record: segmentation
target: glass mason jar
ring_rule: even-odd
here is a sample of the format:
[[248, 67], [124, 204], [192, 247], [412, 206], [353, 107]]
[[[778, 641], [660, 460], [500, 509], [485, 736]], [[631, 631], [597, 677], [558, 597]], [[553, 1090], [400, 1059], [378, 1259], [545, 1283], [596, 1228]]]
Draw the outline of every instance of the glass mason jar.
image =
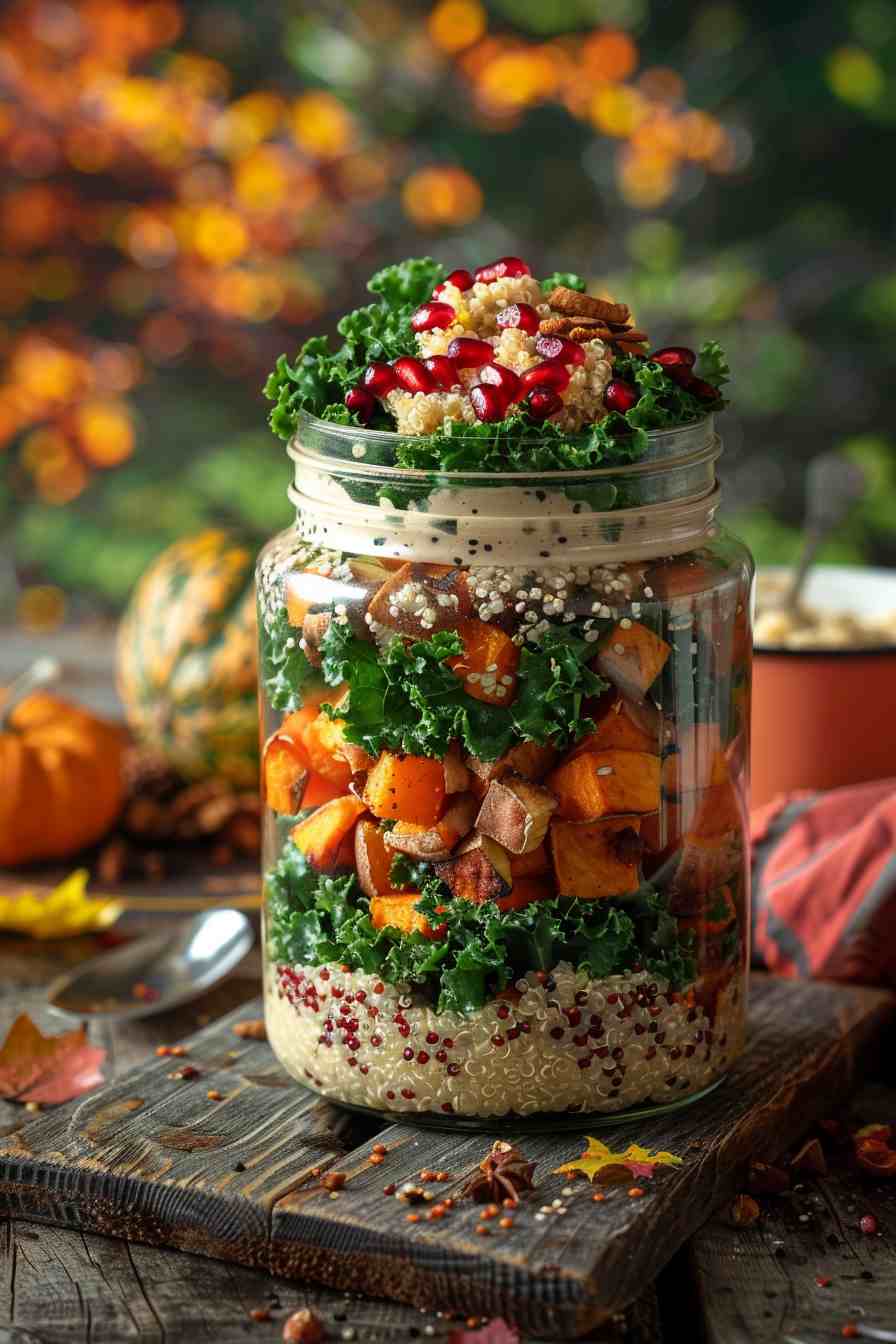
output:
[[752, 561], [746, 549], [716, 523], [719, 442], [711, 420], [651, 436], [647, 456], [635, 463], [578, 472], [493, 475], [414, 472], [392, 466], [398, 436], [304, 418], [293, 442], [295, 525], [267, 544], [258, 566], [263, 736], [266, 1012], [269, 1041], [293, 1077], [335, 1102], [432, 1123], [482, 1125], [499, 1114], [577, 1123], [686, 1103], [722, 1079], [743, 1046], [750, 922], [745, 790], [749, 747]]

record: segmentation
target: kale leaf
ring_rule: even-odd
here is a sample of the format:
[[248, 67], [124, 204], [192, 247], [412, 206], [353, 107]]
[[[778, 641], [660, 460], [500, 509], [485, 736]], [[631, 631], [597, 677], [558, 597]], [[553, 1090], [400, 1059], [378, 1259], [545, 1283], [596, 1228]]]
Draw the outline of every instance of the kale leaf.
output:
[[586, 282], [575, 273], [567, 272], [555, 272], [541, 281], [542, 292], [547, 296], [555, 287], [563, 287], [581, 292], [585, 291], [587, 287]]
[[306, 682], [316, 679], [317, 673], [300, 647], [300, 632], [289, 623], [288, 615], [285, 606], [278, 609], [272, 618], [258, 618], [261, 632], [261, 677], [268, 700], [274, 709], [290, 712], [301, 707], [303, 702], [302, 690]]
[[441, 1011], [471, 1012], [528, 971], [549, 970], [562, 960], [587, 969], [595, 979], [621, 973], [640, 963], [678, 988], [693, 981], [694, 962], [661, 898], [651, 887], [642, 888], [635, 899], [590, 901], [561, 898], [535, 902], [520, 910], [501, 911], [494, 903], [478, 904], [450, 897], [437, 879], [423, 877], [417, 908], [440, 935], [435, 939], [389, 927], [375, 930], [369, 916], [369, 904], [353, 875], [334, 877], [316, 873], [292, 842], [287, 842], [282, 856], [266, 875], [270, 955], [280, 963], [308, 965], [336, 962], [398, 982], [411, 982], [428, 992]]
[[[270, 416], [271, 427], [278, 436], [287, 440], [294, 433], [301, 410], [328, 421], [360, 425], [360, 420], [343, 405], [345, 393], [359, 381], [367, 365], [374, 360], [388, 361], [417, 351], [410, 321], [414, 309], [426, 298], [445, 273], [442, 266], [429, 258], [412, 259], [377, 272], [368, 283], [368, 289], [379, 296], [380, 301], [346, 313], [336, 326], [344, 344], [332, 352], [327, 337], [317, 335], [304, 343], [293, 364], [282, 354], [264, 387], [264, 395], [275, 404]], [[367, 427], [394, 429], [393, 419], [381, 408]]]
[[592, 721], [581, 714], [584, 698], [599, 694], [607, 685], [586, 666], [595, 649], [568, 627], [561, 632], [548, 631], [540, 643], [521, 650], [517, 696], [509, 707], [488, 704], [469, 696], [445, 660], [464, 650], [459, 636], [453, 631], [438, 631], [429, 639], [406, 644], [398, 635], [382, 650], [356, 636], [347, 625], [331, 622], [321, 644], [323, 678], [328, 686], [349, 683], [349, 692], [337, 708], [325, 704], [325, 712], [343, 721], [346, 738], [373, 755], [384, 749], [434, 757], [443, 756], [446, 743], [457, 738], [468, 752], [482, 760], [496, 760], [518, 739], [564, 746], [593, 729]]

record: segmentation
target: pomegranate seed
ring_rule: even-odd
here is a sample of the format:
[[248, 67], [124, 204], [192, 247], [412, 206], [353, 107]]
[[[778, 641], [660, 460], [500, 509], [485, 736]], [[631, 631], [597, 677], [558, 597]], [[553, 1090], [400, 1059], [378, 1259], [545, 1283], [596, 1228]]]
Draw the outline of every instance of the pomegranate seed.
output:
[[496, 322], [499, 328], [517, 328], [523, 330], [526, 334], [533, 335], [538, 331], [540, 320], [538, 312], [532, 305], [523, 303], [509, 305], [499, 312], [496, 317]]
[[356, 386], [348, 391], [344, 399], [344, 403], [349, 410], [355, 413], [360, 421], [364, 424], [368, 423], [377, 409], [376, 399], [372, 393], [364, 387]]
[[639, 393], [636, 387], [627, 381], [620, 379], [612, 379], [606, 388], [604, 395], [604, 402], [608, 409], [622, 414], [633, 408], [639, 399]]
[[536, 341], [536, 351], [546, 360], [557, 360], [563, 364], [584, 365], [586, 357], [583, 347], [577, 342], [554, 336], [540, 335]]
[[432, 376], [421, 361], [411, 356], [405, 356], [396, 360], [392, 366], [397, 379], [401, 387], [408, 391], [428, 393], [434, 390], [434, 382]]
[[397, 378], [391, 365], [381, 361], [375, 361], [365, 370], [362, 381], [365, 388], [377, 397], [384, 397], [397, 386]]
[[494, 351], [491, 345], [486, 341], [473, 338], [458, 337], [451, 341], [447, 350], [447, 357], [455, 362], [456, 366], [462, 369], [479, 367], [492, 361]]
[[506, 414], [507, 406], [507, 398], [499, 388], [486, 384], [477, 384], [470, 390], [470, 399], [477, 417], [482, 422], [493, 422], [502, 420]]
[[867, 1235], [873, 1235], [877, 1233], [878, 1229], [878, 1223], [876, 1217], [870, 1214], [866, 1214], [861, 1217], [859, 1224], [861, 1232]]
[[508, 401], [515, 401], [519, 395], [520, 379], [516, 373], [505, 366], [497, 363], [489, 363], [480, 368], [479, 375], [481, 383], [497, 387], [504, 393]]
[[534, 420], [543, 421], [562, 409], [563, 403], [559, 395], [551, 389], [536, 389], [529, 395], [527, 403], [530, 415]]
[[560, 363], [553, 361], [546, 361], [527, 370], [521, 377], [521, 387], [524, 395], [536, 388], [547, 388], [558, 392], [565, 390], [570, 381], [570, 375], [567, 369]]
[[666, 368], [677, 366], [692, 368], [696, 360], [695, 352], [685, 347], [664, 347], [653, 352], [648, 356], [649, 360], [660, 364]]
[[459, 384], [458, 371], [453, 361], [444, 356], [433, 356], [424, 360], [424, 365], [431, 375], [436, 388], [447, 391]]
[[445, 286], [450, 284], [463, 292], [469, 290], [474, 282], [472, 274], [466, 269], [456, 269], [449, 274], [444, 281], [437, 285], [433, 291], [432, 298], [437, 300], [444, 291]]
[[448, 303], [433, 301], [422, 305], [411, 317], [411, 326], [414, 331], [420, 333], [439, 328], [445, 328], [452, 324], [456, 315], [455, 309]]
[[720, 395], [718, 388], [704, 380], [694, 377], [687, 385], [687, 390], [701, 401], [706, 403], [710, 403], [716, 401]]
[[489, 284], [498, 279], [507, 277], [514, 278], [530, 275], [531, 271], [527, 264], [517, 257], [508, 256], [500, 258], [493, 262], [474, 271], [474, 277], [477, 282]]

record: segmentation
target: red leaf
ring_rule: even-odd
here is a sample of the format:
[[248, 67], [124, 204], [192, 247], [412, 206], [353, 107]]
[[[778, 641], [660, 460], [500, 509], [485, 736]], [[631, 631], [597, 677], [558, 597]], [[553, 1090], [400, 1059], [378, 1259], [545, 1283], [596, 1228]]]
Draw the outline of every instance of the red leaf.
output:
[[0, 1049], [0, 1096], [22, 1102], [58, 1103], [73, 1099], [104, 1081], [100, 1068], [106, 1054], [105, 1050], [90, 1045], [83, 1026], [58, 1036], [44, 1036], [27, 1015], [23, 1014], [16, 1019]]
[[519, 1333], [501, 1318], [495, 1318], [481, 1328], [471, 1329], [459, 1328], [450, 1333], [448, 1344], [519, 1344]]

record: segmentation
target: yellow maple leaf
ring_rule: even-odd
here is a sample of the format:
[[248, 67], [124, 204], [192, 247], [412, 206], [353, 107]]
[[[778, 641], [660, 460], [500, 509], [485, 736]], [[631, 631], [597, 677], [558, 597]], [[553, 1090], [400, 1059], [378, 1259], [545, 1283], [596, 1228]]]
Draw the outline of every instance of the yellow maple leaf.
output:
[[37, 939], [49, 939], [73, 936], [105, 929], [118, 920], [123, 908], [119, 900], [111, 897], [90, 897], [87, 892], [88, 873], [86, 869], [77, 869], [49, 892], [27, 889], [12, 893], [0, 893], [0, 930], [23, 933]]
[[568, 1175], [582, 1174], [592, 1181], [610, 1183], [635, 1177], [648, 1178], [652, 1176], [656, 1166], [680, 1166], [682, 1159], [667, 1151], [653, 1152], [637, 1144], [631, 1144], [624, 1150], [614, 1151], [598, 1139], [587, 1137], [585, 1150], [581, 1157], [560, 1166], [554, 1173]]

